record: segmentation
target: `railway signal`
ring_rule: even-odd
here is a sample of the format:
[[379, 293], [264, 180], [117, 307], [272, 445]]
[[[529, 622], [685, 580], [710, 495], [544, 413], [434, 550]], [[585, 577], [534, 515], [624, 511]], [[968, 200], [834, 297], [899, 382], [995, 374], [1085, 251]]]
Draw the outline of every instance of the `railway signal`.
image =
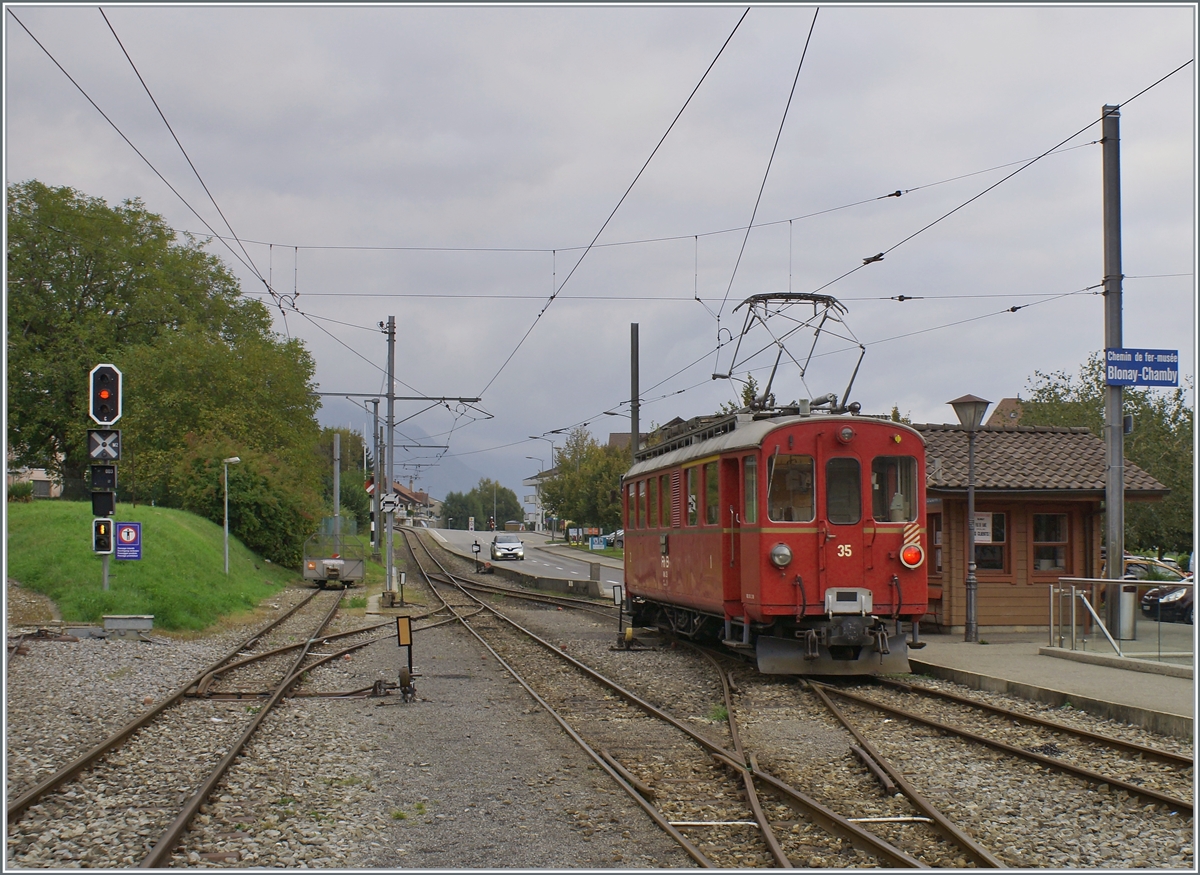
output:
[[111, 425], [121, 418], [121, 372], [112, 364], [99, 364], [90, 371], [89, 417], [99, 425]]
[[98, 518], [93, 520], [93, 549], [96, 554], [112, 554], [114, 549], [113, 540], [113, 524], [109, 518]]

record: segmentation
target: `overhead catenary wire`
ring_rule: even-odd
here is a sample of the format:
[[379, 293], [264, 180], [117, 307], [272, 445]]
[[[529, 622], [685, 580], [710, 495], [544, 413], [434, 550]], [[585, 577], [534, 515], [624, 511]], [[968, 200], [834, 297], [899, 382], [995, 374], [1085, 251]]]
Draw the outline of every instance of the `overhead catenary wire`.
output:
[[254, 273], [257, 273], [256, 269], [249, 263], [220, 235], [211, 226], [207, 221], [138, 148], [121, 129], [100, 107], [45, 46], [14, 13], [11, 7], [5, 9], [41, 50], [113, 129], [151, 170], [205, 227], [214, 238], [220, 240], [237, 260]]
[[99, 11], [160, 117], [214, 207], [245, 257], [250, 268], [260, 281], [271, 291], [270, 284], [255, 265], [252, 257], [238, 237], [231, 224], [219, 205], [164, 113], [145, 80], [103, 9], [98, 7]]
[[791, 88], [776, 135], [750, 219], [745, 232], [741, 246], [730, 277], [729, 283], [717, 315], [718, 327], [722, 312], [729, 296], [755, 220], [778, 147], [810, 43], [820, 7], [816, 7]]
[[542, 317], [567, 284], [636, 184], [663, 143], [721, 56], [748, 13], [748, 6], [713, 59], [647, 159], [596, 234], [563, 281], [553, 292], [513, 350], [492, 377], [478, 394], [481, 398], [513, 359]]

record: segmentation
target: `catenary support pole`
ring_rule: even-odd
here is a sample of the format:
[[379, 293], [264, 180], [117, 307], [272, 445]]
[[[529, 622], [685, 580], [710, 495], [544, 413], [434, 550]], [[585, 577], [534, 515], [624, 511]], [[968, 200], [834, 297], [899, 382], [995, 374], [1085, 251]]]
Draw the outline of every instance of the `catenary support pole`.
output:
[[640, 447], [640, 410], [639, 387], [639, 323], [631, 323], [631, 432], [630, 436], [631, 456], [632, 460], [636, 463], [636, 455]]
[[374, 561], [380, 561], [382, 524], [380, 509], [380, 499], [382, 492], [381, 483], [383, 471], [380, 452], [382, 441], [380, 436], [379, 415], [379, 399], [372, 399], [373, 409], [373, 417], [372, 434], [375, 445], [374, 450], [374, 469], [373, 473], [374, 487], [371, 498], [373, 511], [372, 518], [372, 547], [373, 553], [372, 557]]
[[[1105, 305], [1105, 348], [1120, 348], [1123, 342], [1122, 319], [1122, 273], [1119, 132], [1119, 106], [1104, 105], [1102, 122], [1104, 291]], [[1106, 587], [1106, 622], [1111, 630], [1121, 630], [1119, 580], [1123, 577], [1124, 526], [1123, 390], [1121, 386], [1106, 386], [1104, 425], [1107, 457], [1105, 510], [1106, 518], [1106, 577], [1113, 582]]]
[[341, 531], [340, 508], [340, 433], [335, 431], [333, 437], [333, 493], [334, 529], [335, 543], [340, 553], [340, 539]]
[[[394, 407], [395, 395], [394, 388], [395, 358], [395, 316], [389, 316], [386, 330], [388, 343], [386, 433], [382, 449], [386, 456], [386, 476], [385, 483], [387, 494], [391, 496], [393, 485], [394, 450], [392, 446], [394, 438]], [[394, 562], [393, 551], [393, 513], [389, 511], [385, 515], [384, 523], [386, 528], [386, 573], [385, 590], [393, 591]]]

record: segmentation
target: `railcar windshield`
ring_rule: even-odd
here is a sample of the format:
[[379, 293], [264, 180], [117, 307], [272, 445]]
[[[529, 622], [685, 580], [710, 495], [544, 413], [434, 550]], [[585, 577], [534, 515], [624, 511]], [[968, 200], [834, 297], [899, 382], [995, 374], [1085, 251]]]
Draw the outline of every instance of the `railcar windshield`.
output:
[[776, 454], [770, 457], [768, 464], [768, 514], [770, 520], [778, 522], [794, 521], [807, 522], [814, 520], [814, 502], [813, 475], [814, 461], [811, 455]]
[[872, 511], [875, 521], [910, 522], [917, 520], [916, 492], [917, 472], [916, 458], [909, 456], [880, 456], [873, 459], [871, 472], [872, 494]]
[[831, 458], [826, 465], [825, 489], [827, 502], [826, 515], [830, 523], [839, 524], [858, 524], [861, 519], [861, 494], [859, 461], [853, 457]]

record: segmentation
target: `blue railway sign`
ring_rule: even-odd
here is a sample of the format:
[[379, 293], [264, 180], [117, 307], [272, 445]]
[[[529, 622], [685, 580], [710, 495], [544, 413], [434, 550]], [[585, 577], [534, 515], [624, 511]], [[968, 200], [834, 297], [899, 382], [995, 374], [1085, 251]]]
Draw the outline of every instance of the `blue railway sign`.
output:
[[140, 560], [142, 556], [141, 523], [135, 522], [116, 522], [114, 528], [116, 536], [115, 541], [115, 560]]
[[1105, 352], [1105, 382], [1110, 386], [1179, 387], [1179, 350], [1168, 350], [1121, 348], [1108, 348]]

